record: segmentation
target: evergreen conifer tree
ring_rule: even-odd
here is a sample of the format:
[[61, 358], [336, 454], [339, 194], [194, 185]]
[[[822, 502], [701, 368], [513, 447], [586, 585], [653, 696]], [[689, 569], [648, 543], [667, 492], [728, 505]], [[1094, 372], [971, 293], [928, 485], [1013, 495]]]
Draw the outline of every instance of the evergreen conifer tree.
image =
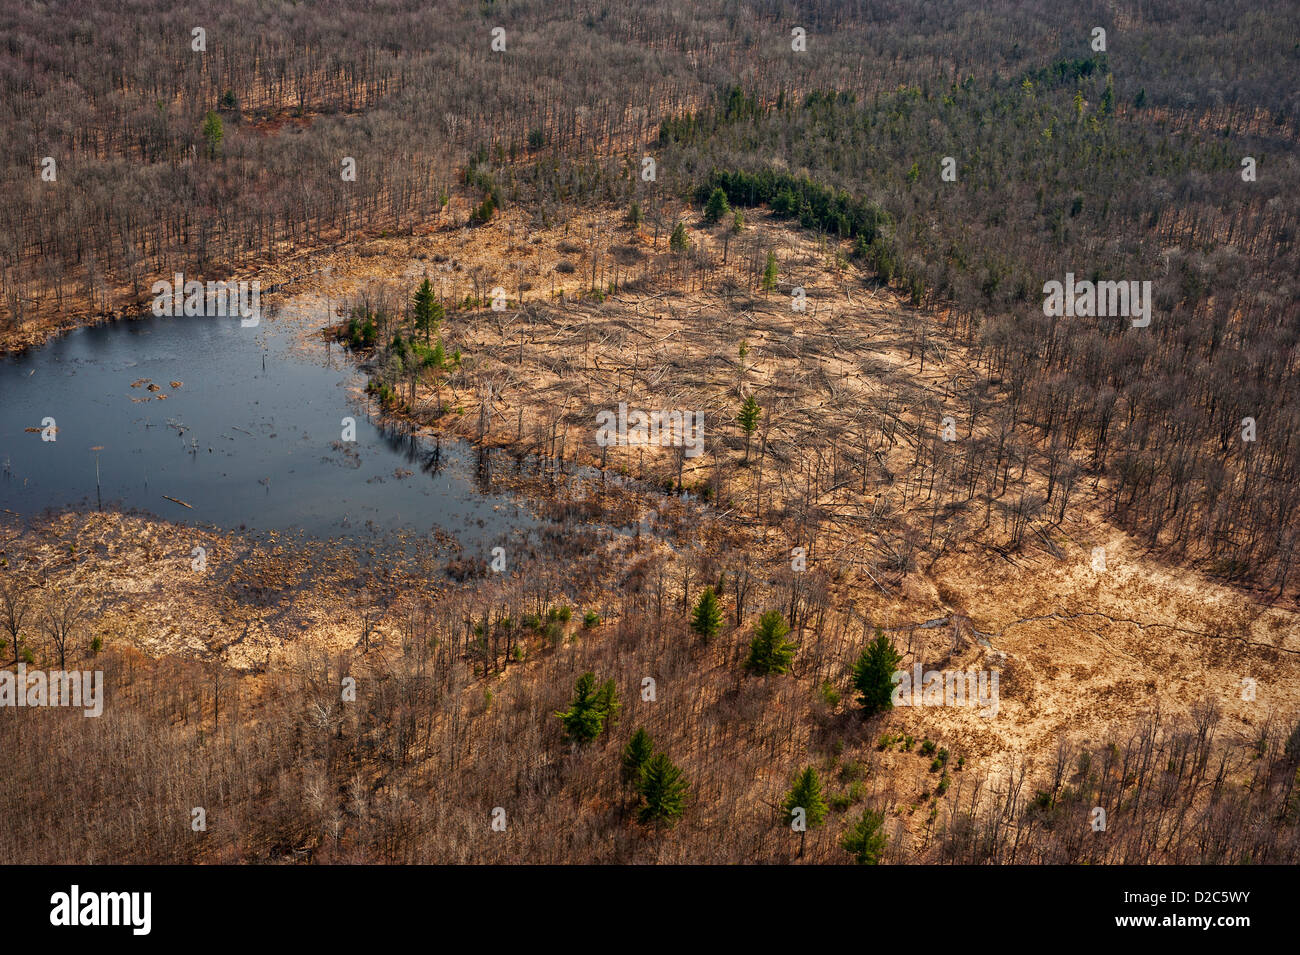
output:
[[718, 223], [722, 217], [731, 211], [726, 194], [720, 187], [715, 187], [708, 199], [704, 212], [704, 218], [710, 223]]
[[775, 289], [777, 284], [778, 270], [777, 264], [774, 252], [769, 250], [767, 257], [765, 266], [762, 277], [762, 287], [764, 291], [770, 291]]
[[719, 632], [722, 618], [722, 610], [712, 586], [706, 587], [695, 607], [691, 624], [691, 628], [707, 643]]
[[[809, 766], [796, 776], [791, 789], [787, 794], [783, 807], [785, 824], [793, 828], [801, 834], [799, 855], [803, 855], [807, 830], [821, 826], [829, 813], [829, 807], [825, 801], [821, 784], [814, 767]], [[801, 814], [795, 810], [802, 810]]]
[[878, 865], [883, 855], [888, 839], [883, 830], [884, 815], [881, 811], [866, 809], [856, 824], [841, 839], [841, 847], [854, 856], [854, 861], [860, 865]]
[[652, 737], [642, 728], [638, 728], [632, 736], [622, 753], [621, 778], [625, 785], [639, 786], [643, 769], [654, 754]]
[[737, 416], [737, 421], [746, 437], [745, 461], [749, 459], [750, 441], [751, 437], [756, 429], [761, 409], [759, 404], [753, 395], [749, 395], [745, 399]]
[[779, 611], [773, 610], [763, 614], [755, 628], [751, 642], [749, 655], [745, 662], [745, 669], [760, 676], [788, 672], [797, 645], [784, 639], [790, 629]]
[[684, 253], [690, 247], [690, 242], [685, 229], [684, 223], [679, 221], [675, 226], [670, 237], [670, 248], [673, 252], [680, 253]]
[[638, 818], [643, 822], [670, 825], [684, 812], [688, 786], [680, 769], [674, 765], [665, 753], [656, 753], [645, 765], [641, 776], [640, 791], [643, 805]]
[[829, 807], [825, 800], [821, 783], [815, 768], [810, 765], [796, 776], [793, 784], [783, 804], [784, 817], [786, 825], [792, 825], [795, 820], [794, 810], [802, 807], [807, 828], [815, 828], [823, 824], [829, 812]]
[[434, 297], [429, 279], [426, 277], [418, 288], [413, 299], [413, 307], [416, 329], [423, 332], [428, 345], [432, 332], [436, 331], [443, 316], [443, 307]]
[[852, 684], [859, 694], [858, 700], [864, 709], [864, 715], [868, 716], [892, 708], [893, 676], [902, 658], [888, 638], [877, 627], [876, 637], [862, 652], [853, 668]]
[[610, 680], [598, 687], [593, 672], [587, 672], [578, 678], [573, 699], [568, 709], [555, 714], [564, 725], [566, 736], [570, 741], [582, 744], [595, 739], [609, 725], [615, 721], [621, 705], [617, 699], [614, 681]]

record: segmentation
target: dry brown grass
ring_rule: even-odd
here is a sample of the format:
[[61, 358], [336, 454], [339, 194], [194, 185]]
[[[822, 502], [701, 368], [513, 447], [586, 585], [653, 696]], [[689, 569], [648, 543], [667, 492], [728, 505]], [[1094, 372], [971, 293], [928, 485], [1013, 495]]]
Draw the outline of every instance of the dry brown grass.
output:
[[[421, 429], [476, 438], [482, 397], [493, 395], [487, 445], [573, 464], [602, 464], [594, 438], [594, 413], [626, 400], [632, 408], [697, 410], [706, 416], [707, 454], [682, 463], [686, 487], [711, 487], [713, 505], [678, 502], [647, 487], [590, 487], [582, 503], [548, 470], [494, 478], [549, 512], [626, 526], [654, 511], [677, 551], [658, 541], [599, 542], [567, 526], [569, 554], [536, 581], [469, 582], [462, 591], [437, 574], [396, 575], [405, 603], [495, 607], [574, 583], [607, 620], [579, 656], [606, 662], [630, 681], [645, 665], [646, 644], [620, 651], [621, 614], [640, 613], [653, 590], [677, 633], [703, 581], [747, 558], [760, 583], [746, 610], [746, 622], [704, 655], [674, 659], [697, 697], [680, 726], [656, 722], [703, 794], [692, 826], [704, 832], [711, 817], [754, 821], [780, 794], [801, 755], [812, 762], [836, 746], [871, 769], [870, 797], [898, 807], [900, 832], [927, 832], [922, 805], [936, 780], [914, 753], [880, 752], [852, 710], [846, 669], [873, 625], [885, 627], [911, 663], [1001, 671], [1000, 710], [994, 720], [957, 707], [895, 709], [883, 725], [891, 732], [938, 740], [979, 772], [1006, 773], [1022, 757], [1047, 759], [1061, 737], [1093, 742], [1126, 737], [1156, 708], [1176, 726], [1205, 697], [1223, 711], [1222, 737], [1242, 743], [1300, 712], [1300, 623], [1292, 607], [1271, 605], [1162, 561], [1097, 516], [1105, 485], [1079, 488], [1061, 524], [1043, 523], [1011, 547], [1001, 516], [939, 512], [912, 470], [943, 412], [963, 420], [958, 394], [973, 377], [969, 355], [946, 339], [943, 327], [833, 263], [834, 249], [755, 215], [741, 247], [731, 244], [727, 266], [675, 275], [666, 240], [633, 235], [610, 209], [538, 231], [512, 212], [485, 227], [369, 241], [315, 262], [323, 271], [296, 284], [274, 321], [294, 323], [303, 349], [320, 349], [319, 332], [358, 291], [386, 283], [405, 299], [425, 273], [449, 303], [502, 284], [513, 302], [504, 314], [481, 307], [450, 311], [442, 335], [465, 359], [441, 384], [441, 415], [430, 382], [421, 385], [409, 416]], [[200, 658], [233, 671], [253, 707], [260, 694], [257, 674], [280, 674], [308, 654], [356, 653], [363, 624], [353, 596], [359, 572], [345, 551], [326, 545], [207, 534], [209, 574], [201, 580], [188, 568], [194, 531], [162, 522], [114, 515], [65, 515], [6, 544], [8, 567], [39, 581], [81, 581], [107, 597], [107, 611], [93, 624], [109, 645], [160, 658]], [[735, 676], [754, 615], [789, 598], [801, 593], [801, 662], [790, 679], [760, 692]], [[524, 663], [499, 673], [472, 668], [455, 708], [474, 712], [488, 686], [519, 715], [530, 706], [539, 725], [571, 674], [539, 644]], [[733, 737], [709, 729], [711, 714], [751, 712], [754, 727], [783, 739], [745, 759], [746, 787], [722, 780], [715, 747]], [[660, 484], [677, 474], [673, 450], [610, 449], [605, 469]], [[752, 392], [770, 412], [744, 465], [744, 440], [733, 422], [741, 396]], [[768, 296], [750, 289], [744, 263], [777, 248], [782, 287]], [[379, 625], [377, 661], [397, 651], [401, 612]], [[787, 569], [794, 545], [809, 547], [810, 583], [797, 583]], [[614, 811], [603, 803], [573, 817], [575, 845], [597, 835], [581, 819]], [[882, 548], [914, 539], [905, 567], [892, 567]], [[598, 276], [622, 286], [602, 298], [589, 293], [593, 262]], [[689, 858], [684, 836], [656, 851], [661, 859]], [[692, 238], [720, 256], [721, 235], [697, 227]], [[790, 311], [789, 288], [808, 289], [808, 312]], [[1042, 487], [1039, 461], [1029, 456], [1023, 487]], [[817, 699], [827, 680], [843, 695], [835, 706]], [[1089, 566], [1094, 546], [1107, 548], [1104, 575]], [[812, 857], [833, 858], [832, 842], [819, 836]], [[1242, 678], [1258, 680], [1258, 698], [1243, 700]], [[992, 416], [983, 416], [972, 438], [990, 435]], [[918, 625], [943, 616], [951, 622], [928, 630]]]

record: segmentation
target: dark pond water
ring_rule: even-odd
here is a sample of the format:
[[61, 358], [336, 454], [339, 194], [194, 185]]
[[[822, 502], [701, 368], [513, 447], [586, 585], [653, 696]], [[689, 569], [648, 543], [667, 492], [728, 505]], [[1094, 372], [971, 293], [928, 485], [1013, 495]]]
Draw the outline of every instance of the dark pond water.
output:
[[[328, 353], [323, 342], [296, 351], [291, 348], [298, 327], [288, 319], [263, 319], [257, 328], [243, 328], [238, 318], [146, 318], [79, 330], [25, 354], [0, 359], [0, 506], [26, 515], [64, 507], [142, 510], [175, 521], [257, 531], [303, 532], [316, 537], [368, 538], [400, 532], [419, 535], [439, 529], [458, 537], [467, 549], [480, 550], [538, 523], [517, 501], [483, 491], [473, 448], [462, 442], [428, 442], [378, 428], [346, 394], [358, 375], [336, 345]], [[355, 418], [355, 443], [341, 442], [344, 417]], [[43, 421], [52, 418], [58, 430], [54, 442], [41, 439]]]

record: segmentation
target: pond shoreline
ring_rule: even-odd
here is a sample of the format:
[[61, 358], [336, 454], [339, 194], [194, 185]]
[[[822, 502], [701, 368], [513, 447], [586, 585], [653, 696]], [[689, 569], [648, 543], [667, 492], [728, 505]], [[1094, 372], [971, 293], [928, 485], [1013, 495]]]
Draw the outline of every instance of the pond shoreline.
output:
[[[299, 316], [285, 313], [246, 330], [233, 321], [142, 317], [87, 327], [0, 362], [0, 380], [8, 401], [0, 426], [7, 452], [0, 487], [0, 506], [24, 514], [105, 506], [222, 527], [285, 531], [303, 529], [317, 537], [382, 537], [387, 532], [437, 528], [484, 543], [498, 533], [535, 525], [521, 505], [475, 479], [472, 447], [461, 439], [444, 436], [429, 440], [397, 422], [375, 418], [355, 407], [357, 368], [350, 356], [316, 356], [298, 347], [303, 337], [321, 335]], [[172, 514], [184, 503], [187, 514]]]

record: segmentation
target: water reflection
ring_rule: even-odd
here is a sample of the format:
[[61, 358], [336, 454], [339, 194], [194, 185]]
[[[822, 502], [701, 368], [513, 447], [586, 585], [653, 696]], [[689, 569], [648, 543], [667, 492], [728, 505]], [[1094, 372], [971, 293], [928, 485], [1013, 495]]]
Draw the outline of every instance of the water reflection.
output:
[[[492, 492], [490, 457], [463, 442], [421, 437], [406, 426], [374, 421], [351, 396], [360, 382], [336, 349], [294, 351], [295, 326], [287, 318], [244, 329], [237, 319], [151, 318], [79, 330], [32, 351], [0, 360], [0, 505], [22, 514], [38, 514], [48, 508], [114, 508], [145, 511], [172, 520], [232, 528], [306, 533], [318, 537], [449, 532], [476, 551], [538, 523], [507, 496]], [[41, 421], [57, 421], [53, 440], [42, 440]], [[344, 418], [354, 419], [355, 441], [345, 441]]]

